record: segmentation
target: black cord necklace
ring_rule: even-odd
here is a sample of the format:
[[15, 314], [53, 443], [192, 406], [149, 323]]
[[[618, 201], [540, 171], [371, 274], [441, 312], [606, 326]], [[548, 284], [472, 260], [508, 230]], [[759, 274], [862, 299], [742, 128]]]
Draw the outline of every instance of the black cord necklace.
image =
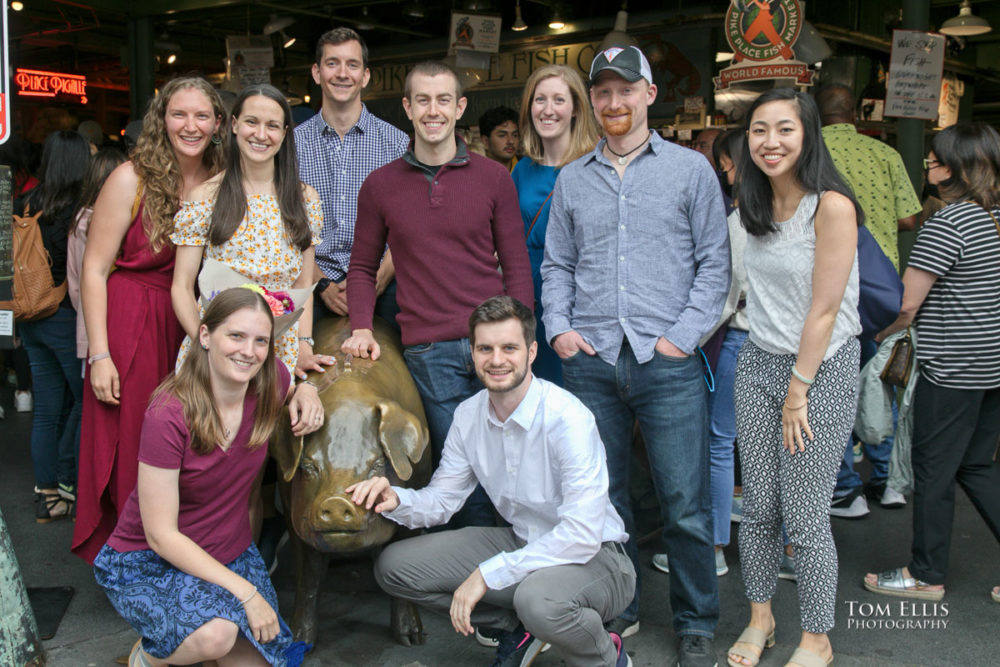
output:
[[652, 135], [653, 130], [650, 128], [648, 137], [634, 148], [622, 154], [618, 153], [611, 148], [609, 143], [606, 140], [605, 146], [607, 150], [617, 157], [617, 161], [619, 165], [626, 165], [628, 161], [627, 156], [635, 152], [644, 146]]

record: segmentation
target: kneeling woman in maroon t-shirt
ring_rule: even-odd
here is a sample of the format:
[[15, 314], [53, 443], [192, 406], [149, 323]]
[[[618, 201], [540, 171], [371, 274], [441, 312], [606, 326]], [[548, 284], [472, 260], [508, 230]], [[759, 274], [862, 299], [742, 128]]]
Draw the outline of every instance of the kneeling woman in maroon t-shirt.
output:
[[294, 432], [300, 435], [318, 429], [324, 415], [314, 386], [301, 384], [289, 393], [290, 377], [284, 365], [275, 361], [271, 340], [275, 321], [265, 300], [251, 289], [235, 288], [218, 293], [207, 307], [199, 331], [199, 342], [178, 372], [165, 380], [153, 395], [142, 428], [137, 489], [130, 495], [114, 532], [95, 560], [95, 576], [118, 612], [143, 636], [130, 653], [129, 665], [143, 667], [217, 660], [220, 665], [270, 665], [293, 667], [301, 663], [302, 649], [277, 613], [277, 597], [251, 535], [248, 498], [267, 455], [267, 441], [275, 427], [287, 393]]

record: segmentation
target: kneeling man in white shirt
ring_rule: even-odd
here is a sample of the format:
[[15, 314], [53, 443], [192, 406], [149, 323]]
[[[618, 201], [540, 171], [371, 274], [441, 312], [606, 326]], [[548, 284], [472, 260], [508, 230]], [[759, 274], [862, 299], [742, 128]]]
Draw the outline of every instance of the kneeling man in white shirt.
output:
[[473, 311], [468, 325], [476, 373], [487, 388], [459, 405], [445, 443], [441, 462], [427, 487], [417, 490], [393, 487], [385, 477], [375, 477], [347, 488], [354, 502], [412, 529], [443, 525], [462, 505], [479, 482], [510, 527], [474, 527], [428, 534], [394, 543], [383, 551], [374, 569], [378, 583], [388, 594], [448, 614], [456, 631], [468, 636], [477, 627], [501, 630], [495, 665], [502, 667], [528, 665], [547, 642], [558, 648], [567, 665], [622, 667], [632, 665], [619, 636], [604, 629], [632, 600], [636, 575], [623, 547], [629, 536], [609, 499], [605, 451], [591, 412], [570, 393], [531, 374], [530, 365], [536, 356], [535, 317], [529, 308], [508, 296], [489, 298]]

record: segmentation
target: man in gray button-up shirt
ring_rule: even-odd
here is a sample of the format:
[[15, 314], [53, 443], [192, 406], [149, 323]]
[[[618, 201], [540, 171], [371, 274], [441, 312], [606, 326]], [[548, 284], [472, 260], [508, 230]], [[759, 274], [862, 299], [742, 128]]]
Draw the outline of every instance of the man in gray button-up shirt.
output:
[[[647, 109], [657, 97], [647, 61], [636, 47], [614, 47], [598, 54], [591, 68], [591, 101], [606, 136], [592, 153], [564, 167], [555, 184], [542, 265], [544, 321], [553, 348], [563, 360], [564, 383], [595, 415], [608, 458], [611, 499], [631, 534], [635, 526], [627, 487], [633, 421], [637, 419], [643, 432], [664, 523], [663, 533], [669, 557], [675, 633], [681, 636], [681, 665], [714, 664], [711, 641], [718, 618], [718, 595], [714, 561], [710, 507], [707, 390], [697, 342], [717, 323], [729, 288], [730, 268], [726, 217], [718, 182], [709, 164], [696, 152], [666, 142], [648, 128]], [[619, 630], [631, 634], [638, 626], [638, 585], [634, 602], [615, 622]], [[634, 536], [627, 545], [634, 562], [638, 556]]]

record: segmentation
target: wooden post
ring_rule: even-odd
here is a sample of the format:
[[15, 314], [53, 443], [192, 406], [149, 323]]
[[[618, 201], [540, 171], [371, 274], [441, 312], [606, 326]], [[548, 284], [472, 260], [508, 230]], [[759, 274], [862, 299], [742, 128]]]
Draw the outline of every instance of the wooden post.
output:
[[44, 650], [39, 639], [35, 618], [27, 596], [16, 557], [3, 516], [0, 510], [0, 665], [15, 667], [37, 667], [45, 664]]

